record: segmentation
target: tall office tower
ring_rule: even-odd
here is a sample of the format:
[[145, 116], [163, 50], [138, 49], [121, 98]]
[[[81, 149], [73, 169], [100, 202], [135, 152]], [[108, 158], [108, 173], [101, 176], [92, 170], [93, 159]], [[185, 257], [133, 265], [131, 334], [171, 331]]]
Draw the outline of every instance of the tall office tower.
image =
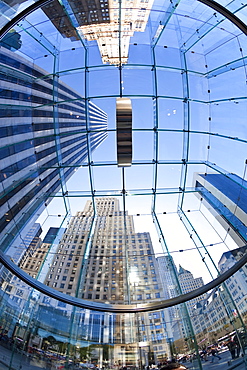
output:
[[[204, 284], [203, 280], [201, 277], [197, 278], [194, 278], [191, 272], [185, 269], [184, 269], [180, 264], [178, 273], [178, 277], [182, 292], [184, 294], [192, 291], [203, 286]], [[191, 300], [187, 302], [187, 306], [190, 313], [191, 312], [193, 307], [196, 303], [201, 301], [205, 299], [206, 295], [207, 294], [203, 294], [198, 297]]]
[[[76, 214], [71, 221], [59, 244], [57, 255], [53, 260], [48, 274], [45, 283], [63, 292], [71, 295], [104, 302], [120, 303], [135, 302], [146, 300], [150, 301], [161, 297], [160, 280], [157, 274], [158, 270], [149, 233], [134, 233], [133, 217], [119, 210], [119, 201], [115, 198], [108, 197], [96, 199], [97, 217], [93, 224], [93, 215], [94, 211], [92, 202], [88, 200], [83, 211]], [[93, 235], [89, 235], [93, 227]]]
[[[0, 57], [1, 69], [0, 79], [1, 83], [0, 99], [0, 140], [1, 144], [0, 155], [0, 189], [1, 195], [0, 231], [1, 245], [2, 249], [6, 248], [15, 235], [24, 227], [31, 217], [35, 218], [52, 199], [53, 194], [60, 190], [65, 181], [70, 177], [77, 166], [87, 159], [89, 145], [92, 151], [106, 138], [107, 116], [103, 111], [91, 102], [86, 110], [84, 98], [60, 80], [53, 81], [47, 72], [20, 56], [6, 49], [1, 47]], [[91, 129], [90, 138], [88, 143], [86, 132]], [[15, 250], [8, 252], [13, 256]]]
[[232, 173], [224, 174], [214, 173], [202, 174], [196, 173], [194, 176], [194, 184], [198, 191], [197, 195], [209, 210], [229, 234], [236, 243], [240, 247], [247, 243], [247, 181]]
[[[45, 280], [46, 284], [64, 293], [99, 302], [107, 302], [112, 304], [135, 303], [149, 302], [162, 298], [162, 292], [157, 265], [149, 233], [135, 233], [133, 217], [119, 210], [119, 201], [114, 197], [95, 198], [97, 215], [94, 221], [94, 206], [91, 201], [87, 201], [84, 210], [78, 213], [72, 219], [58, 246], [57, 252], [54, 257]], [[129, 346], [115, 347], [127, 359], [135, 351], [139, 352], [140, 337], [144, 344], [152, 340], [159, 344], [155, 350], [156, 358], [160, 358], [168, 351], [162, 313], [147, 314], [138, 315], [139, 325], [139, 338], [135, 339], [133, 344], [130, 335], [129, 323], [119, 315], [110, 317], [102, 313], [99, 323], [104, 323], [107, 329], [95, 329], [94, 340], [99, 342], [103, 340], [121, 344], [124, 337]], [[82, 322], [89, 323], [90, 316], [82, 317]], [[115, 327], [110, 327], [112, 320], [115, 320]], [[143, 348], [142, 353], [144, 359], [145, 352]], [[89, 332], [88, 340], [92, 339]]]

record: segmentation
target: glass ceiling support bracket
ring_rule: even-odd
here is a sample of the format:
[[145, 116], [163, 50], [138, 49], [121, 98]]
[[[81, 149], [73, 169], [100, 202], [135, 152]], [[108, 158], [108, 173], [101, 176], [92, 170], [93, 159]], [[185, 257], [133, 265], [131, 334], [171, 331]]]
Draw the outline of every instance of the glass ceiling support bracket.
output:
[[85, 52], [85, 77], [84, 81], [85, 85], [85, 121], [87, 134], [86, 135], [86, 141], [88, 161], [88, 168], [91, 194], [91, 198], [93, 209], [92, 223], [91, 224], [89, 233], [81, 266], [80, 275], [78, 279], [78, 283], [76, 292], [76, 296], [82, 294], [82, 290], [84, 282], [84, 277], [86, 272], [85, 268], [87, 265], [87, 261], [91, 248], [94, 231], [96, 224], [97, 209], [94, 198], [95, 196], [95, 192], [93, 182], [93, 178], [91, 162], [92, 162], [91, 158], [91, 154], [90, 121], [89, 109], [88, 86], [88, 74], [89, 72], [87, 67], [88, 63], [88, 50], [86, 47]]
[[230, 11], [219, 3], [212, 0], [197, 0], [200, 2], [210, 7], [218, 12], [228, 19], [231, 22], [237, 26], [243, 33], [247, 35], [247, 25], [243, 22], [236, 16]]
[[67, 191], [65, 176], [63, 167], [61, 167], [63, 160], [61, 147], [60, 136], [59, 118], [58, 105], [59, 102], [58, 97], [58, 87], [59, 79], [58, 75], [59, 67], [58, 69], [59, 61], [59, 52], [57, 52], [54, 56], [53, 79], [53, 115], [54, 135], [55, 143], [57, 160], [58, 166], [58, 170], [60, 181], [62, 194], [66, 212], [66, 214], [70, 214], [70, 207], [67, 196], [68, 192]]
[[[155, 225], [164, 254], [165, 256], [167, 253], [169, 260], [170, 264], [172, 267], [172, 279], [174, 279], [175, 285], [176, 286], [178, 295], [182, 295], [183, 294], [179, 279], [178, 278], [178, 274], [175, 267], [173, 260], [171, 256], [164, 236], [163, 231], [159, 222], [157, 215], [155, 211], [152, 212], [153, 221]], [[203, 370], [200, 358], [199, 351], [196, 338], [193, 327], [188, 310], [186, 303], [183, 303], [180, 308], [181, 308], [182, 315], [181, 319], [185, 331], [189, 330], [190, 331], [186, 333], [186, 337], [192, 339], [194, 343], [198, 361], [199, 367], [200, 370]]]
[[[201, 245], [205, 251], [205, 255], [208, 255], [209, 258], [218, 275], [220, 275], [220, 272], [217, 267], [214, 261], [209, 252], [191, 223], [189, 219], [181, 208], [178, 211], [180, 218], [189, 234], [199, 253], [202, 258], [203, 263], [204, 262], [207, 269], [212, 279], [213, 279], [213, 276], [210, 269], [203, 256], [200, 250]], [[221, 283], [229, 296], [232, 304], [237, 313], [243, 327], [244, 328], [246, 327], [245, 326], [237, 306], [225, 282]]]
[[[211, 31], [215, 28], [219, 26], [225, 19], [225, 15], [221, 13], [217, 14], [218, 13], [214, 13], [206, 22], [204, 22], [202, 26], [197, 29], [195, 33], [191, 36], [190, 36], [188, 40], [184, 42], [184, 52], [188, 52], [191, 48], [203, 38]], [[237, 3], [233, 1], [232, 0], [231, 4], [234, 8], [231, 11], [233, 14], [241, 10], [247, 6], [241, 3]]]
[[92, 204], [94, 212], [94, 215], [97, 215], [97, 210], [96, 205], [94, 199], [95, 193], [93, 181], [92, 167], [91, 162], [92, 164], [91, 155], [91, 141], [90, 134], [91, 136], [90, 129], [90, 121], [89, 108], [88, 87], [88, 75], [89, 71], [87, 67], [88, 63], [88, 50], [86, 47], [85, 54], [85, 77], [84, 81], [85, 85], [85, 121], [87, 134], [86, 135], [87, 157], [88, 155], [88, 168], [90, 185]]
[[163, 12], [160, 13], [163, 14], [164, 14], [163, 19], [160, 20], [158, 29], [153, 37], [151, 42], [152, 44], [152, 48], [156, 48], [155, 47], [159, 41], [160, 38], [168, 23], [175, 11], [181, 0], [178, 0], [173, 2], [173, 0], [170, 0], [170, 4], [168, 8]]
[[205, 77], [209, 79], [213, 77], [215, 77], [219, 75], [238, 68], [245, 67], [247, 66], [247, 57], [245, 56], [241, 58], [238, 58], [240, 59], [228, 63], [222, 66], [216, 68], [204, 74]]

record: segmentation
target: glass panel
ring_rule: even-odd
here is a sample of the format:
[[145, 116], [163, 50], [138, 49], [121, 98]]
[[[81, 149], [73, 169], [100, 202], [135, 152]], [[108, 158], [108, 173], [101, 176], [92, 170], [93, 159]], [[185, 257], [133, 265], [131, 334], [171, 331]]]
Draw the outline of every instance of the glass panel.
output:
[[182, 149], [183, 135], [179, 132], [174, 133], [168, 132], [159, 132], [158, 136], [159, 140], [159, 159], [162, 160], [175, 160], [180, 161], [182, 158]]
[[172, 97], [177, 97], [181, 98], [183, 96], [182, 89], [182, 82], [181, 73], [177, 71], [164, 70], [162, 69], [157, 69], [158, 89], [158, 95], [160, 95]]
[[124, 91], [123, 90], [124, 95], [152, 95], [153, 91], [153, 84], [152, 77], [153, 79], [153, 74], [151, 69], [130, 69], [125, 67], [123, 70], [123, 82], [122, 84]]
[[120, 78], [118, 68], [114, 67], [107, 66], [107, 68], [95, 69], [90, 70], [88, 80], [88, 95], [90, 98], [99, 97], [119, 95], [120, 83]]
[[158, 122], [159, 128], [164, 129], [179, 130], [183, 129], [183, 105], [182, 101], [178, 100], [168, 99], [161, 99], [161, 97], [158, 101]]

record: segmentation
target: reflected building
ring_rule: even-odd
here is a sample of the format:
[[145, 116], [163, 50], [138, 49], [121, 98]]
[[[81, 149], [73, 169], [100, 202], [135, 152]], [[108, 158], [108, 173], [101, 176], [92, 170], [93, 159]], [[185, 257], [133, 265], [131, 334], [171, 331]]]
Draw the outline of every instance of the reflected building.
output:
[[15, 51], [21, 48], [22, 43], [21, 40], [21, 35], [13, 29], [12, 28], [0, 41], [0, 46], [4, 46], [3, 47], [13, 51]]
[[[245, 265], [231, 277], [227, 279], [225, 283], [235, 303], [236, 307], [229, 307], [229, 311], [233, 316], [237, 316], [238, 314], [236, 310], [237, 309], [243, 318], [245, 323], [247, 322], [247, 293], [246, 289], [247, 281], [247, 266]], [[221, 258], [219, 261], [218, 266], [221, 273], [225, 272], [235, 264], [239, 260], [245, 255], [247, 251], [247, 246], [242, 246], [244, 247], [237, 248], [233, 250], [223, 253]]]
[[129, 50], [130, 40], [135, 32], [144, 32], [148, 21], [149, 14], [153, 4], [153, 0], [136, 0], [132, 1], [124, 0], [120, 2], [113, 0], [94, 0], [89, 2], [85, 0], [76, 1], [68, 0], [63, 7], [58, 0], [53, 1], [53, 2], [42, 7], [42, 9], [63, 37], [67, 37], [73, 40], [79, 40], [80, 37], [89, 41], [96, 40], [99, 48], [103, 63], [116, 64], [122, 64], [127, 63]]
[[223, 174], [219, 173], [208, 173], [202, 174], [196, 173], [194, 176], [194, 185], [198, 191], [197, 195], [208, 209], [225, 229], [239, 247], [243, 246], [247, 241], [247, 181], [232, 173]]
[[109, 8], [106, 13], [109, 18], [108, 22], [104, 23], [97, 19], [96, 24], [92, 23], [78, 27], [78, 31], [89, 41], [96, 40], [100, 51], [103, 63], [116, 64], [122, 64], [127, 63], [130, 41], [135, 32], [144, 32], [145, 30], [151, 8], [153, 4], [153, 0], [141, 1], [143, 0], [136, 0], [132, 1], [124, 0], [120, 2], [112, 0], [108, 0]]
[[58, 228], [51, 227], [48, 231], [43, 241], [39, 238], [36, 237], [29, 246], [25, 252], [19, 264], [23, 271], [24, 271], [33, 277], [37, 279], [40, 271], [44, 263], [46, 257], [49, 252], [51, 246], [56, 237], [56, 236], [60, 229]]
[[32, 251], [35, 250], [37, 245], [41, 243], [40, 234], [41, 236], [42, 230], [41, 226], [39, 223], [35, 223], [29, 230], [26, 235], [25, 237], [20, 243], [18, 247], [16, 247], [16, 250], [12, 258], [15, 263], [20, 265], [24, 257], [24, 255], [28, 255], [26, 254], [32, 255]]
[[[1, 143], [0, 158], [1, 169], [0, 174], [1, 208], [0, 221], [0, 234], [3, 250], [25, 226], [28, 232], [28, 222], [31, 217], [35, 220], [52, 199], [53, 195], [63, 187], [62, 192], [66, 192], [64, 183], [71, 177], [75, 170], [88, 157], [88, 144], [93, 152], [106, 137], [107, 114], [91, 102], [86, 110], [84, 97], [79, 94], [61, 81], [57, 81], [56, 89], [55, 83], [46, 71], [13, 52], [1, 47], [0, 53], [1, 71], [0, 77], [1, 85], [0, 99], [1, 103], [0, 114], [0, 139]], [[11, 247], [8, 253], [13, 256], [20, 241]], [[90, 140], [87, 144], [86, 134], [87, 129], [93, 129], [90, 135]]]
[[213, 343], [219, 338], [225, 335], [230, 331], [231, 332], [234, 328], [229, 322], [229, 317], [231, 317], [232, 306], [229, 301], [228, 295], [223, 286], [221, 286], [214, 289], [209, 293], [207, 295], [205, 299], [197, 303], [193, 308], [191, 312], [194, 330], [198, 343], [201, 348], [205, 348], [209, 345]]

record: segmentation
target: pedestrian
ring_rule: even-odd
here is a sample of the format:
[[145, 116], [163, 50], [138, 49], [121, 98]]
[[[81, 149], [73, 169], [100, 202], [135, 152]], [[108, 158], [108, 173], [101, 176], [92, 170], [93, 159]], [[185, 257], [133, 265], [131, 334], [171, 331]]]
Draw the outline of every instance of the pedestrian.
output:
[[228, 341], [227, 346], [231, 354], [232, 359], [235, 359], [236, 353], [236, 344], [233, 340], [232, 338]]
[[212, 347], [211, 352], [212, 356], [211, 363], [213, 363], [215, 358], [217, 357], [219, 361], [220, 359], [221, 361], [221, 357], [217, 354], [217, 349], [214, 347]]
[[238, 336], [236, 333], [235, 336], [233, 338], [233, 342], [234, 342], [236, 347], [235, 350], [236, 357], [238, 358], [240, 354], [240, 350], [241, 348]]

